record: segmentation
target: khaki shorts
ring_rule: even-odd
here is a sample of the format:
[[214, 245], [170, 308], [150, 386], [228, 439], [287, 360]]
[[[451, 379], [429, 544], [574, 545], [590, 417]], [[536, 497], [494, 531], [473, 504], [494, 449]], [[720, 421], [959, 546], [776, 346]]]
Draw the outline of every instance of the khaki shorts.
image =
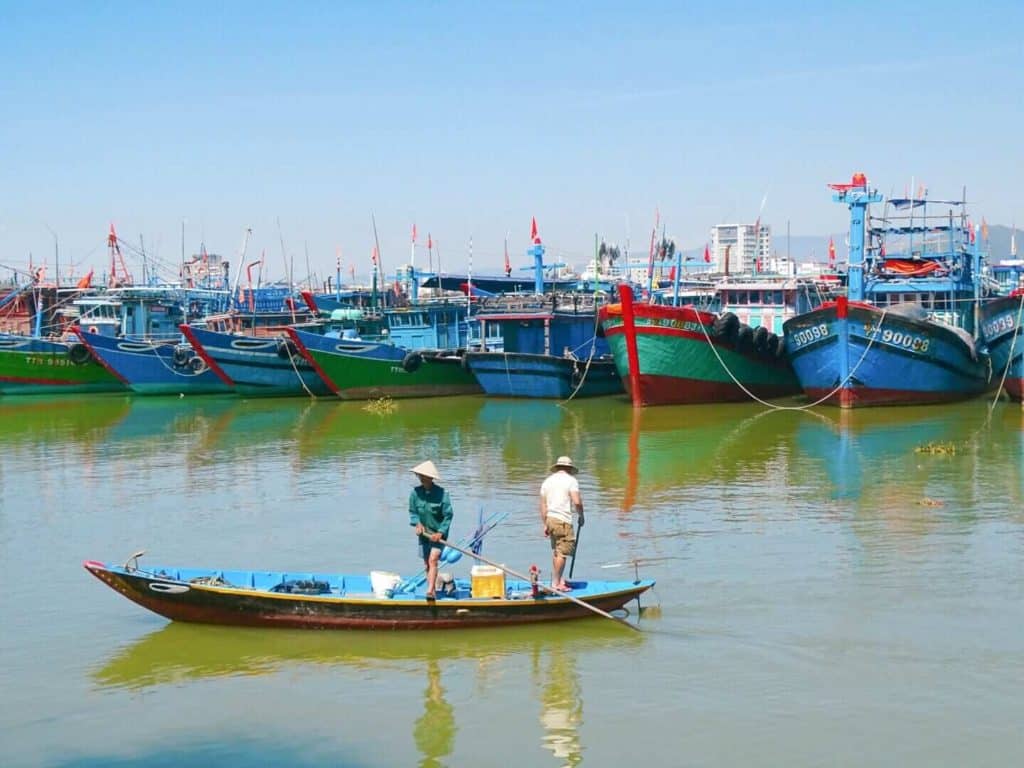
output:
[[574, 556], [576, 543], [573, 527], [572, 525], [549, 517], [546, 522], [547, 527], [552, 550], [565, 557], [569, 557]]

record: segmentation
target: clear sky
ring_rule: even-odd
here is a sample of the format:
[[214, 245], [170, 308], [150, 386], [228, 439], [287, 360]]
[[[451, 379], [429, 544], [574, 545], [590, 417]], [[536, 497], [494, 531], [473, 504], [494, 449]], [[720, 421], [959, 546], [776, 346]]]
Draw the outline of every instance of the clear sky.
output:
[[335, 2], [17, 3], [0, 2], [0, 264], [25, 266], [29, 252], [52, 263], [56, 232], [64, 267], [105, 269], [105, 233], [112, 221], [121, 236], [169, 262], [180, 259], [182, 221], [189, 254], [200, 244], [235, 261], [249, 226], [248, 260], [265, 250], [271, 273], [283, 274], [282, 244], [302, 275], [307, 247], [314, 270], [333, 273], [336, 250], [364, 276], [369, 270], [375, 216], [386, 271], [408, 261], [410, 228], [415, 220], [422, 245], [429, 231], [439, 246], [445, 270], [465, 269], [472, 237], [475, 272], [496, 270], [508, 231], [514, 267], [524, 265], [531, 215], [552, 253], [580, 266], [592, 253], [594, 233], [645, 252], [656, 208], [670, 236], [686, 249], [701, 245], [712, 225], [761, 216], [777, 234], [825, 234], [846, 229], [846, 212], [830, 201], [825, 185], [863, 170], [882, 192], [902, 194], [913, 178], [934, 196], [958, 196], [965, 184], [976, 215], [993, 224], [1024, 223], [1020, 192], [1024, 170], [1024, 3], [1014, 2], [618, 2]]

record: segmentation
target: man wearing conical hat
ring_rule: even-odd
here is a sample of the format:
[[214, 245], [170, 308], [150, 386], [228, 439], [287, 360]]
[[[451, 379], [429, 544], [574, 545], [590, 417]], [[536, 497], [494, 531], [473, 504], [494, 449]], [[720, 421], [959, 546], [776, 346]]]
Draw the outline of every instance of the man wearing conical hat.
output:
[[447, 539], [453, 516], [453, 510], [448, 492], [434, 481], [441, 479], [437, 468], [431, 460], [426, 460], [411, 469], [421, 483], [412, 489], [409, 499], [410, 526], [413, 526], [418, 539], [419, 551], [424, 563], [427, 574], [427, 598], [434, 600], [438, 566], [443, 547], [442, 540]]
[[551, 469], [551, 473], [544, 481], [540, 490], [540, 513], [544, 528], [544, 535], [549, 538], [552, 550], [552, 588], [561, 591], [571, 591], [570, 587], [563, 576], [566, 558], [575, 555], [576, 540], [573, 525], [573, 513], [578, 514], [578, 526], [584, 525], [584, 512], [578, 482], [575, 476], [577, 469], [569, 456], [560, 456]]

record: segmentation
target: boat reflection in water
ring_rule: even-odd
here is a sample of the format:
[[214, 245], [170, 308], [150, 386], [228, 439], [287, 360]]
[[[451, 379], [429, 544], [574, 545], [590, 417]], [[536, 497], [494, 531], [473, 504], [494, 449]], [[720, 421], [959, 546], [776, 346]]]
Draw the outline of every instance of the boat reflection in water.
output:
[[[239, 679], [260, 675], [277, 675], [291, 680], [303, 667], [338, 668], [366, 673], [340, 681], [346, 701], [355, 701], [401, 687], [398, 678], [425, 674], [421, 708], [392, 711], [388, 718], [398, 737], [406, 727], [419, 753], [421, 767], [447, 764], [457, 748], [457, 736], [461, 728], [473, 733], [463, 750], [479, 742], [479, 730], [493, 725], [488, 719], [516, 682], [527, 679], [521, 665], [528, 662], [530, 685], [540, 702], [540, 744], [560, 760], [560, 765], [577, 765], [583, 753], [579, 732], [584, 702], [576, 663], [594, 653], [594, 664], [609, 664], [606, 654], [631, 655], [645, 640], [645, 634], [627, 631], [612, 622], [600, 618], [544, 627], [505, 627], [498, 630], [463, 630], [426, 636], [420, 633], [350, 632], [341, 643], [336, 633], [276, 629], [271, 631], [173, 623], [122, 649], [90, 674], [100, 688], [137, 691], [200, 681]], [[515, 712], [503, 716], [512, 732], [520, 735], [530, 722], [528, 715], [520, 726]], [[451, 690], [456, 700], [473, 700], [473, 711], [457, 712], [448, 697]], [[316, 680], [333, 679], [318, 670]]]

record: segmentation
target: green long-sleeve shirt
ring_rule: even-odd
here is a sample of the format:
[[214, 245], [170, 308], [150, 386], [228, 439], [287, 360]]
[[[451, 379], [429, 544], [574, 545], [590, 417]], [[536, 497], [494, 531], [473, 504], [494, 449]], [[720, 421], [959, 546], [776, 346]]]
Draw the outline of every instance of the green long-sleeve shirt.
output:
[[453, 516], [453, 510], [448, 492], [441, 486], [434, 484], [428, 492], [423, 486], [418, 486], [413, 489], [409, 498], [409, 514], [411, 527], [421, 523], [427, 531], [441, 533], [443, 538], [447, 539]]

